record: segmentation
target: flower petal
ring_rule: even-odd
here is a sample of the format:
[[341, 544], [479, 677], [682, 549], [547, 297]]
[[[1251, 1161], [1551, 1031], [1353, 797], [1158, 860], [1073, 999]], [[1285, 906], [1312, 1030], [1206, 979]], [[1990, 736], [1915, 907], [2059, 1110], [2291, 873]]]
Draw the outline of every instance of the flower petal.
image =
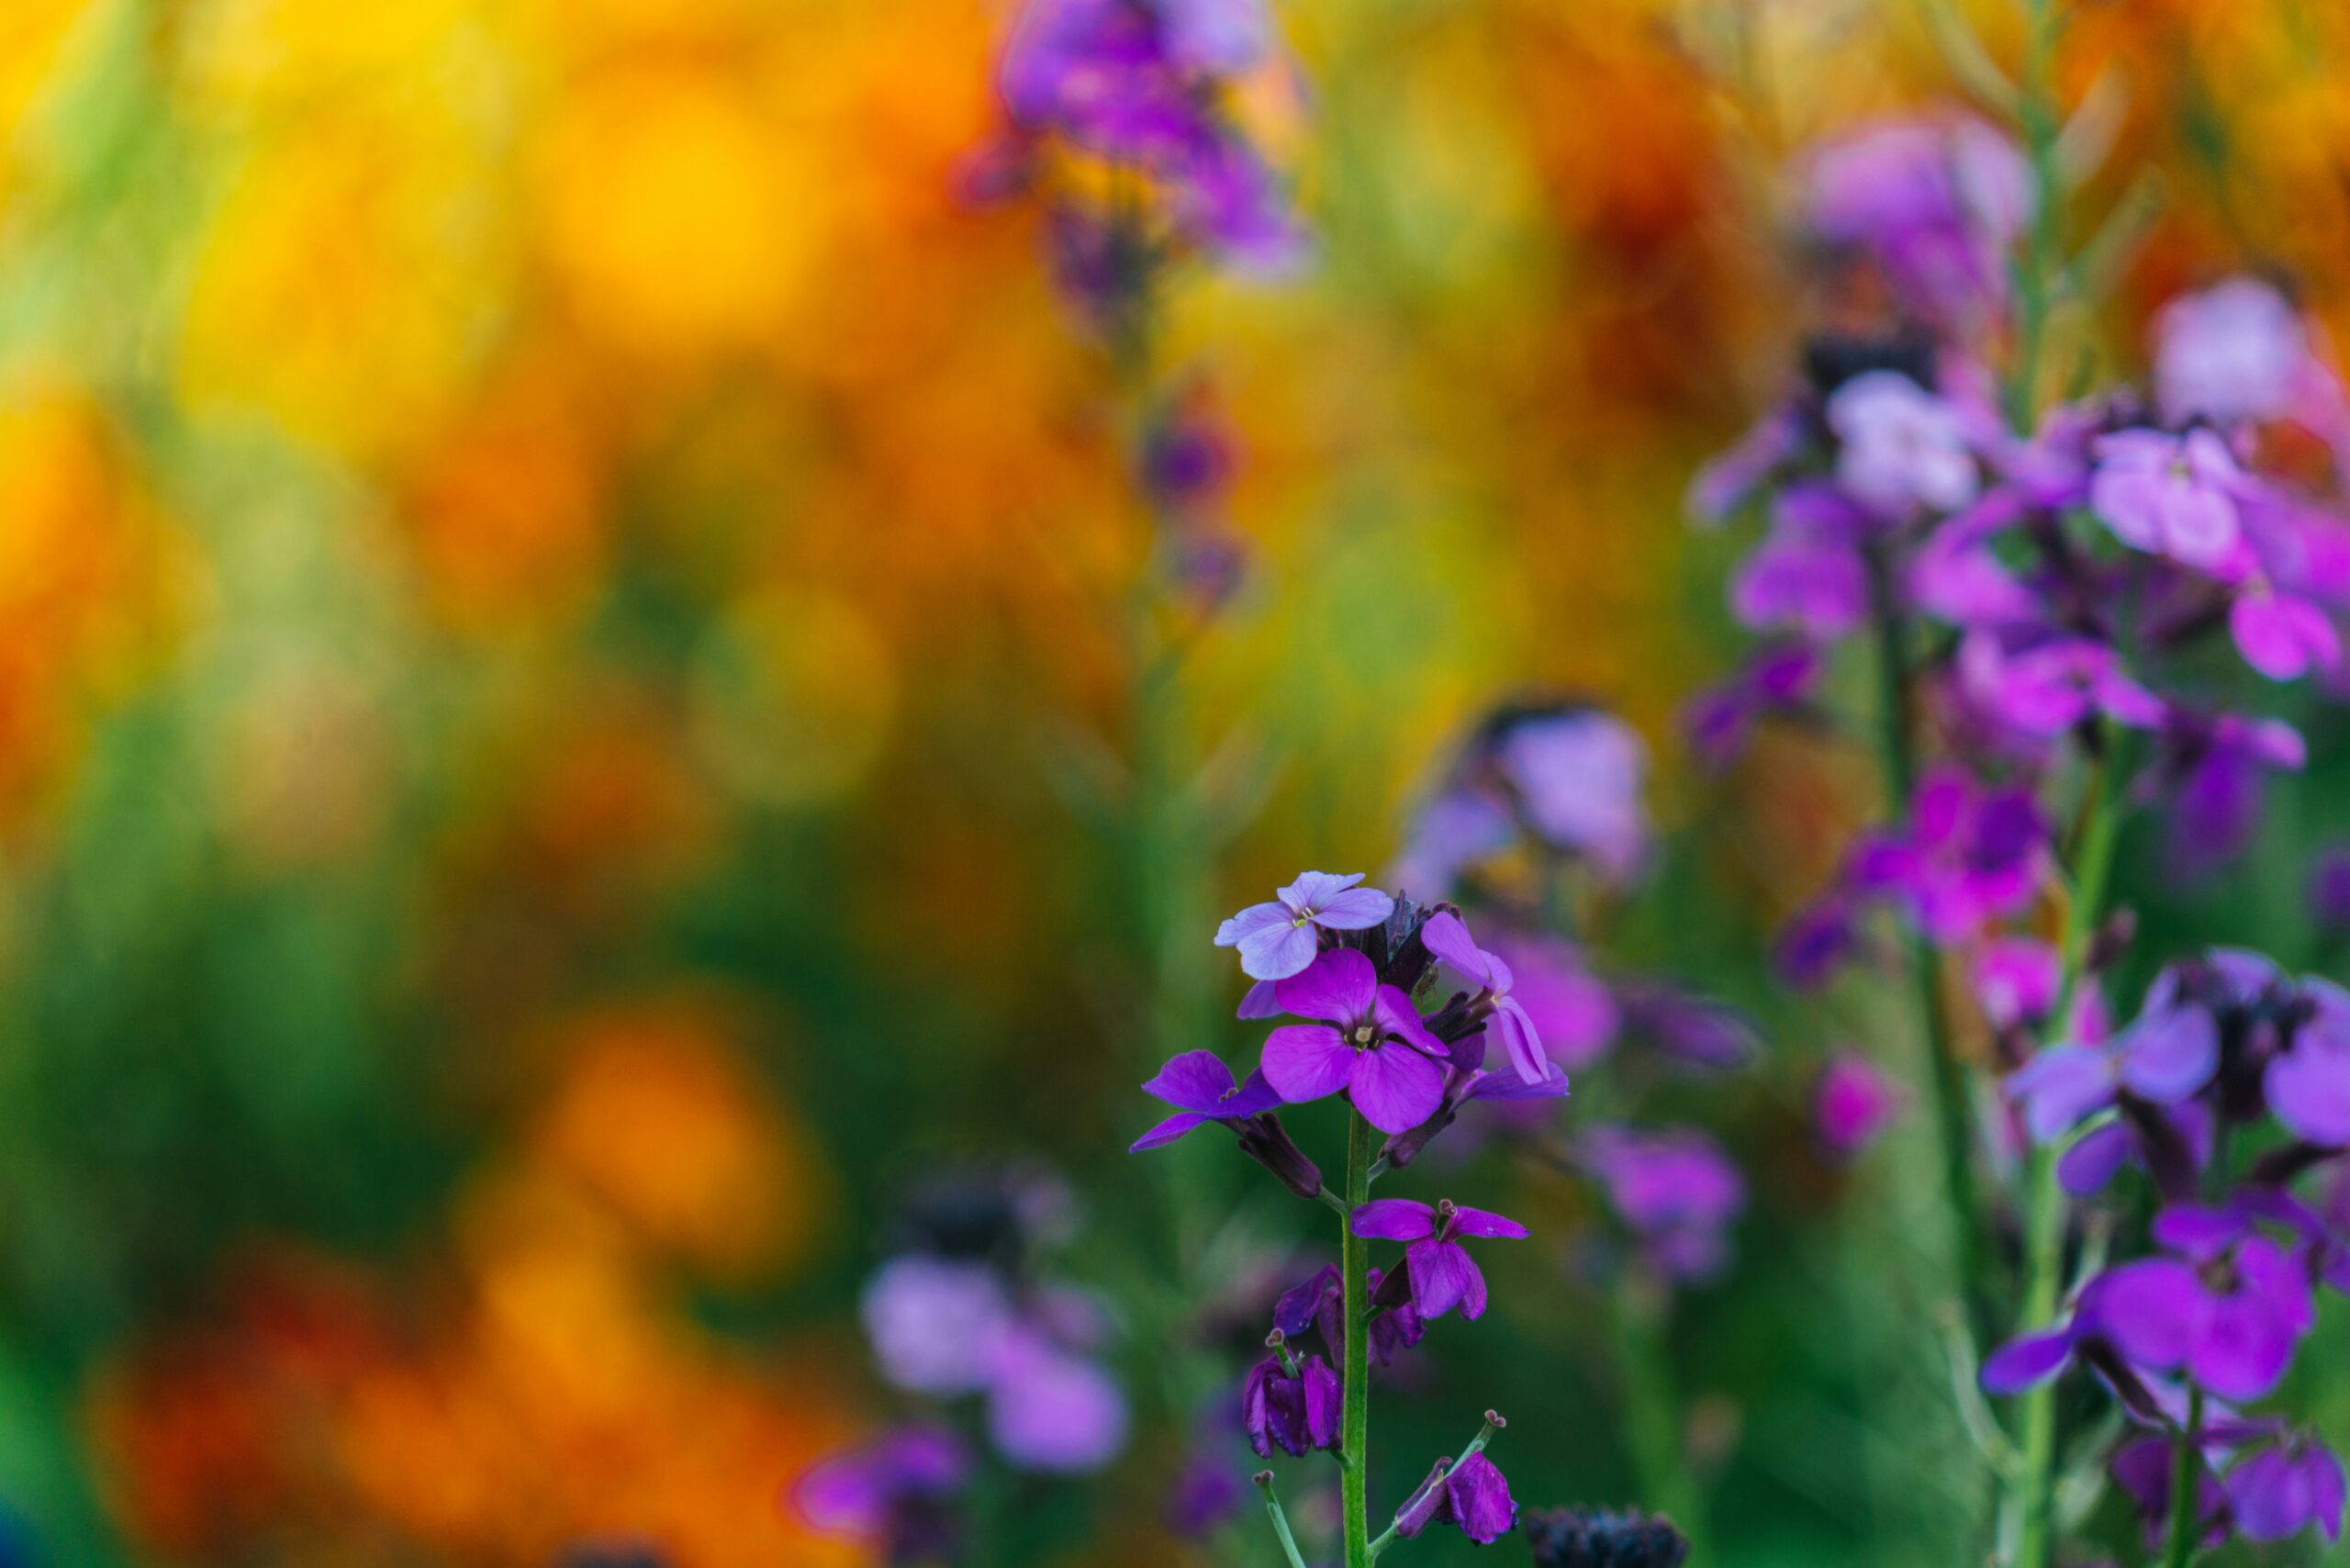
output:
[[1341, 875], [1319, 871], [1301, 872], [1292, 882], [1278, 890], [1279, 899], [1292, 912], [1303, 914], [1315, 912], [1325, 907], [1330, 901], [1364, 880], [1364, 874]]
[[1515, 1527], [1519, 1512], [1502, 1473], [1482, 1450], [1458, 1464], [1446, 1476], [1443, 1483], [1453, 1520], [1471, 1540], [1483, 1545], [1492, 1543]]
[[1427, 1055], [1449, 1058], [1450, 1048], [1428, 1031], [1408, 995], [1393, 986], [1382, 986], [1376, 988], [1373, 1012], [1382, 1036], [1402, 1040]]
[[1980, 1375], [1983, 1388], [1995, 1394], [2015, 1394], [2040, 1385], [2056, 1375], [2069, 1361], [2075, 1338], [2074, 1329], [2068, 1327], [2019, 1336], [1998, 1348], [1984, 1361]]
[[1372, 1126], [1388, 1134], [1407, 1132], [1422, 1124], [1437, 1112], [1443, 1099], [1444, 1070], [1432, 1060], [1405, 1046], [1386, 1045], [1363, 1052], [1354, 1067], [1349, 1092], [1357, 1108]]
[[1267, 1081], [1289, 1103], [1306, 1103], [1347, 1089], [1357, 1070], [1357, 1054], [1334, 1027], [1319, 1025], [1297, 1025], [1274, 1030], [1266, 1041], [1260, 1069]]
[[2098, 1277], [2093, 1287], [2097, 1324], [2126, 1358], [2143, 1367], [2165, 1372], [2185, 1361], [2207, 1316], [2207, 1304], [2195, 1269], [2171, 1259], [2150, 1259], [2121, 1265]]
[[1480, 1238], [1517, 1239], [1529, 1238], [1531, 1232], [1524, 1225], [1498, 1214], [1463, 1205], [1455, 1205], [1453, 1226], [1457, 1234]]
[[1311, 924], [1294, 922], [1253, 931], [1239, 938], [1238, 946], [1243, 971], [1256, 980], [1280, 980], [1297, 975], [1314, 962], [1319, 945], [1316, 929]]
[[1456, 1244], [1423, 1239], [1412, 1242], [1405, 1249], [1413, 1300], [1424, 1318], [1435, 1319], [1463, 1302], [1474, 1267], [1464, 1250]]
[[1294, 917], [1285, 906], [1278, 902], [1267, 902], [1250, 906], [1221, 923], [1214, 945], [1220, 946], [1236, 946], [1249, 935], [1270, 929], [1285, 927], [1294, 924]]
[[1461, 919], [1448, 910], [1433, 915], [1421, 925], [1420, 935], [1428, 951], [1458, 973], [1480, 986], [1490, 985], [1489, 956], [1474, 943]]
[[1204, 1123], [1210, 1118], [1197, 1113], [1182, 1112], [1158, 1124], [1130, 1146], [1129, 1153], [1163, 1147], [1175, 1141]]
[[1145, 1092], [1180, 1109], [1203, 1114], [1220, 1114], [1219, 1107], [1237, 1092], [1231, 1070], [1212, 1051], [1202, 1049], [1182, 1053], [1169, 1059], [1154, 1078], [1141, 1086]]
[[2117, 1041], [2121, 1082], [2140, 1096], [2159, 1104], [2170, 1104], [2188, 1098], [2208, 1082], [2219, 1065], [2218, 1025], [2209, 1011], [2199, 1006], [2180, 1006], [2143, 1017]]
[[1542, 1082], [1550, 1068], [1531, 1017], [1515, 999], [1504, 995], [1496, 1004], [1492, 1027], [1504, 1047], [1505, 1055], [1522, 1081], [1530, 1084]]
[[1315, 923], [1326, 928], [1335, 930], [1359, 930], [1379, 925], [1389, 918], [1394, 907], [1393, 899], [1384, 891], [1369, 888], [1356, 888], [1337, 894], [1319, 908], [1315, 917]]
[[1357, 1237], [1367, 1238], [1413, 1241], [1431, 1235], [1437, 1228], [1436, 1212], [1429, 1204], [1404, 1199], [1374, 1200], [1354, 1208], [1349, 1216], [1349, 1227]]
[[1320, 1020], [1333, 1025], [1349, 1025], [1371, 1016], [1378, 986], [1376, 967], [1364, 953], [1341, 946], [1323, 953], [1301, 972], [1281, 980], [1275, 989], [1281, 1010], [1298, 1016]]

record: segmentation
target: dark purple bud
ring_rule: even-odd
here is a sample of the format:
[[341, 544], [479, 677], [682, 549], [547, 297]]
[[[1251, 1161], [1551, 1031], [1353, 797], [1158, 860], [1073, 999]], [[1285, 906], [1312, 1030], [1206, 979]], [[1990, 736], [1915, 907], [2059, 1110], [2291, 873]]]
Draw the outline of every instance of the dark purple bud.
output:
[[1527, 1517], [1525, 1532], [1536, 1568], [1681, 1568], [1689, 1552], [1688, 1541], [1667, 1518], [1624, 1511], [1561, 1508], [1529, 1512]]
[[1286, 1132], [1276, 1114], [1267, 1111], [1237, 1124], [1240, 1151], [1265, 1167], [1293, 1193], [1308, 1199], [1317, 1198], [1323, 1185], [1319, 1170]]
[[1451, 1466], [1449, 1459], [1438, 1459], [1428, 1474], [1398, 1511], [1394, 1522], [1397, 1534], [1405, 1539], [1415, 1539], [1440, 1517], [1447, 1501], [1443, 1483]]

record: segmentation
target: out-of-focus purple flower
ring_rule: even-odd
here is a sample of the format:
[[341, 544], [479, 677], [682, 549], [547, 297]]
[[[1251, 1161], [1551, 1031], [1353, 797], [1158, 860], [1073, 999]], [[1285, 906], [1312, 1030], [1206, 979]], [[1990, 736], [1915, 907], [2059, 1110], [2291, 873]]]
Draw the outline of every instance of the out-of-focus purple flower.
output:
[[1006, 1336], [996, 1350], [988, 1407], [988, 1429], [994, 1447], [1016, 1468], [1050, 1473], [1084, 1473], [1102, 1468], [1124, 1448], [1129, 1421], [1126, 1401], [1115, 1382], [1095, 1363], [1067, 1352], [1039, 1333], [1022, 1327]]
[[2211, 574], [2241, 575], [2244, 543], [2238, 500], [2246, 485], [2245, 476], [2221, 435], [2199, 426], [2181, 435], [2144, 429], [2120, 431], [2098, 439], [2087, 500], [2093, 512], [2120, 541], [2136, 550], [2166, 557]]
[[1483, 1276], [1458, 1238], [1524, 1238], [1530, 1234], [1525, 1226], [1498, 1214], [1444, 1202], [1434, 1207], [1410, 1200], [1382, 1199], [1354, 1208], [1348, 1223], [1356, 1237], [1405, 1241], [1404, 1280], [1390, 1280], [1388, 1294], [1406, 1291], [1423, 1320], [1434, 1320], [1459, 1305], [1465, 1319], [1481, 1316], [1488, 1300]]
[[2061, 980], [2061, 959], [2053, 946], [2032, 937], [1998, 937], [1986, 944], [1975, 958], [1972, 972], [1975, 994], [1993, 1026], [2004, 1029], [2044, 1019], [2054, 1007]]
[[1760, 1047], [1753, 1025], [1742, 1014], [1724, 1004], [1694, 995], [1668, 983], [1636, 981], [1620, 985], [1617, 996], [1624, 1032], [1680, 1063], [1710, 1070], [1726, 1070], [1746, 1066]]
[[1294, 1457], [1314, 1450], [1336, 1448], [1339, 1440], [1343, 1389], [1337, 1372], [1318, 1356], [1297, 1357], [1293, 1372], [1278, 1351], [1256, 1364], [1247, 1376], [1242, 1394], [1243, 1427], [1256, 1453], [1268, 1458], [1276, 1445]]
[[1528, 823], [1553, 848], [1586, 857], [1611, 877], [1623, 878], [1636, 869], [1646, 850], [1648, 830], [1642, 795], [1647, 760], [1646, 746], [1633, 728], [1608, 713], [1587, 710], [1528, 717], [1508, 726], [1495, 745], [1495, 761], [1518, 794]]
[[2255, 1541], [2276, 1541], [2290, 1539], [2314, 1524], [2329, 1543], [2341, 1539], [2346, 1482], [2341, 1461], [2324, 1443], [2310, 1439], [2269, 1446], [2235, 1464], [2225, 1476], [2225, 1490], [2238, 1532]]
[[2255, 581], [2229, 607], [2229, 627], [2232, 640], [2247, 665], [2270, 679], [2288, 682], [2314, 670], [2332, 671], [2342, 657], [2340, 633], [2321, 606], [2297, 594], [2278, 591], [2265, 582]]
[[2273, 286], [2251, 277], [2235, 277], [2170, 301], [2156, 318], [2154, 377], [2158, 401], [2165, 420], [2181, 425], [2199, 418], [2226, 425], [2286, 418], [2305, 408], [2326, 375], [2312, 355], [2307, 327], [2300, 315]]
[[2047, 825], [2031, 791], [2020, 789], [1982, 789], [1954, 767], [1938, 767], [1919, 781], [1906, 831], [1880, 834], [1863, 842], [1854, 856], [1851, 879], [1857, 891], [1894, 895], [1903, 902], [1920, 931], [1930, 940], [1946, 946], [1973, 934], [1993, 917], [2015, 913], [2030, 902], [2047, 855]]
[[2335, 845], [2322, 850], [2312, 862], [2309, 877], [2307, 893], [2311, 916], [2320, 931], [2332, 937], [2350, 933], [2350, 846]]
[[1734, 445], [1702, 466], [1694, 478], [1687, 498], [1688, 511], [1700, 525], [1718, 526], [1762, 488], [1775, 472], [1802, 450], [1807, 431], [1805, 417], [1796, 407], [1782, 405], [1755, 424]]
[[2242, 852], [2258, 825], [2267, 774], [2274, 771], [2299, 772], [2306, 763], [2307, 745], [2298, 730], [2279, 720], [2253, 718], [2232, 713], [2200, 714], [2174, 708], [2162, 729], [2156, 778], [2167, 810], [2171, 853], [2180, 868], [2189, 873], [2207, 871], [2230, 861]]
[[1532, 1023], [1547, 1053], [1571, 1072], [1606, 1055], [1616, 1040], [1622, 1013], [1607, 984], [1586, 969], [1574, 946], [1558, 938], [1507, 936], [1498, 939], [1496, 947], [1508, 961], [1516, 980], [1512, 994]]
[[1860, 942], [1859, 925], [1850, 901], [1833, 893], [1801, 909], [1784, 925], [1773, 947], [1773, 968], [1782, 980], [1801, 991], [1822, 987], [1856, 951]]
[[2111, 1104], [2124, 1089], [2152, 1105], [2176, 1105], [2209, 1084], [2221, 1061], [2221, 1032], [2210, 1011], [2193, 1001], [2151, 994], [2147, 1008], [2130, 1026], [2102, 1045], [2061, 1044], [2046, 1047], [2006, 1080], [2006, 1091], [2022, 1103], [2027, 1127], [2040, 1143], [2055, 1143], [2087, 1116]]
[[2156, 1217], [2154, 1236], [2173, 1256], [2142, 1259], [2109, 1269], [2095, 1282], [2094, 1311], [2097, 1328], [2132, 1364], [2159, 1373], [2183, 1369], [2199, 1385], [2229, 1400], [2265, 1396], [2279, 1383], [2299, 1340], [2315, 1321], [2307, 1271], [2284, 1249], [2234, 1217], [2218, 1211], [2174, 1207]]
[[1937, 119], [1900, 119], [1877, 122], [1816, 151], [1807, 171], [1807, 210], [1811, 228], [1830, 244], [1859, 249], [1872, 257], [1913, 311], [1947, 321], [1969, 319], [2006, 297], [2005, 259], [2009, 246], [2028, 222], [2038, 202], [2029, 163], [2010, 139], [1977, 119], [1956, 116]]
[[2288, 1046], [2270, 1058], [2262, 1073], [2262, 1094], [2270, 1111], [2288, 1130], [2314, 1145], [2333, 1148], [2350, 1145], [2350, 994], [2325, 980], [2309, 979], [2300, 982], [2297, 995], [2308, 1016], [2291, 1034]]
[[1211, 1051], [1196, 1050], [1172, 1058], [1155, 1077], [1141, 1086], [1145, 1092], [1177, 1108], [1178, 1114], [1158, 1123], [1130, 1147], [1130, 1153], [1168, 1145], [1212, 1119], [1231, 1126], [1281, 1103], [1281, 1098], [1260, 1072], [1252, 1072], [1246, 1085], [1236, 1084], [1230, 1068]]
[[933, 1560], [949, 1555], [959, 1531], [955, 1504], [971, 1472], [970, 1456], [960, 1439], [942, 1428], [912, 1427], [889, 1433], [865, 1447], [827, 1457], [801, 1474], [791, 1485], [788, 1498], [794, 1512], [814, 1530], [875, 1542], [881, 1547], [884, 1560], [895, 1563]]
[[1167, 1498], [1167, 1522], [1171, 1533], [1193, 1540], [1204, 1540], [1242, 1513], [1248, 1498], [1246, 1478], [1218, 1455], [1195, 1450], [1179, 1472]]
[[1818, 647], [1796, 642], [1768, 650], [1755, 656], [1730, 678], [1701, 692], [1686, 708], [1683, 721], [1693, 749], [1706, 767], [1725, 768], [1739, 756], [1759, 721], [1775, 714], [1801, 712], [1812, 702], [1824, 664]]
[[1960, 689], [1970, 703], [1998, 725], [2035, 740], [2053, 739], [2096, 713], [2132, 728], [2150, 729], [2163, 722], [2167, 709], [2162, 700], [2126, 673], [2113, 647], [2086, 637], [2061, 635], [2011, 647], [1999, 633], [1978, 628], [1961, 641], [1956, 667]]
[[1415, 1539], [1432, 1524], [1450, 1522], [1479, 1544], [1490, 1544], [1516, 1526], [1518, 1511], [1503, 1473], [1481, 1449], [1458, 1464], [1442, 1460], [1396, 1514], [1396, 1534], [1405, 1539]]
[[1360, 887], [1364, 874], [1344, 876], [1311, 870], [1278, 890], [1276, 901], [1250, 906], [1222, 923], [1214, 941], [1217, 946], [1237, 946], [1245, 973], [1258, 980], [1277, 980], [1299, 974], [1315, 960], [1320, 931], [1354, 931], [1376, 926], [1387, 919], [1393, 907], [1393, 899], [1380, 890]]
[[1492, 1011], [1487, 1027], [1501, 1040], [1505, 1057], [1524, 1082], [1541, 1084], [1551, 1072], [1534, 1018], [1512, 994], [1515, 976], [1505, 958], [1476, 945], [1459, 915], [1443, 910], [1424, 922], [1419, 934], [1430, 954], [1481, 988], [1480, 998], [1491, 1000]]
[[[2135, 1438], [2119, 1446], [2109, 1464], [2109, 1473], [2122, 1493], [2131, 1499], [2144, 1528], [2149, 1551], [2155, 1549], [2165, 1537], [2175, 1480], [2176, 1441], [2166, 1435]], [[2227, 1495], [2208, 1464], [2208, 1454], [2199, 1453], [2195, 1462], [2197, 1473], [2196, 1519], [2202, 1524], [2199, 1543], [2207, 1551], [2225, 1541]]]
[[1998, 487], [1933, 529], [1909, 556], [1905, 585], [1908, 600], [1921, 612], [1962, 627], [1993, 630], [2037, 624], [2043, 617], [2041, 597], [2001, 559], [1993, 545], [1999, 535], [2023, 520], [2031, 509], [2031, 498], [2020, 486]]
[[1815, 1093], [1815, 1122], [1823, 1145], [1837, 1158], [1852, 1158], [1864, 1149], [1906, 1108], [1908, 1094], [1864, 1056], [1841, 1052], [1830, 1059], [1820, 1075]]
[[1670, 1277], [1698, 1281], [1716, 1273], [1726, 1260], [1725, 1228], [1745, 1205], [1745, 1185], [1736, 1167], [1715, 1141], [1694, 1128], [1646, 1130], [1598, 1126], [1584, 1133], [1583, 1153], [1623, 1222], [1641, 1238], [1652, 1258]]
[[1980, 474], [1965, 420], [1955, 408], [1897, 371], [1870, 371], [1845, 383], [1828, 400], [1824, 417], [1838, 439], [1837, 476], [1844, 490], [1885, 520], [1901, 521], [1923, 511], [1950, 512], [1970, 502], [1977, 493]]
[[993, 1376], [999, 1349], [1012, 1328], [1015, 1316], [997, 1271], [984, 1263], [914, 1254], [901, 1255], [886, 1261], [867, 1284], [860, 1313], [882, 1377], [895, 1387], [934, 1397], [973, 1393], [986, 1386]]
[[1881, 525], [1853, 499], [1835, 486], [1819, 480], [1792, 484], [1775, 498], [1771, 532], [1739, 566], [1729, 587], [1732, 616], [1751, 630], [1788, 630], [1816, 643], [1832, 642], [1863, 623], [1870, 610], [1870, 579], [1861, 546]]
[[1635, 1510], [1559, 1509], [1531, 1510], [1524, 1518], [1524, 1532], [1536, 1568], [1680, 1568], [1688, 1556], [1689, 1543], [1667, 1518], [1643, 1516]]
[[1482, 790], [1463, 786], [1449, 789], [1433, 798], [1415, 818], [1408, 843], [1384, 879], [1405, 892], [1426, 898], [1442, 897], [1453, 889], [1463, 868], [1502, 851], [1515, 842], [1518, 831], [1506, 806]]
[[1268, 1036], [1262, 1058], [1262, 1074], [1285, 1100], [1301, 1103], [1345, 1091], [1366, 1119], [1385, 1133], [1404, 1133], [1435, 1114], [1443, 1097], [1448, 1048], [1425, 1028], [1408, 996], [1392, 986], [1379, 984], [1376, 969], [1366, 956], [1348, 947], [1324, 952], [1304, 972], [1281, 980], [1278, 997], [1285, 1012], [1322, 1022], [1283, 1026]]

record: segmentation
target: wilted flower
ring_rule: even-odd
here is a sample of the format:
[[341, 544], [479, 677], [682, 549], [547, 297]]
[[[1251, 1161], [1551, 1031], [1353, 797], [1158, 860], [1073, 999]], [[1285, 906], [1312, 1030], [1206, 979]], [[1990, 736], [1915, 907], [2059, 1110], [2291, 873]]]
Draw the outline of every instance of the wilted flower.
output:
[[1375, 1200], [1353, 1210], [1348, 1222], [1357, 1237], [1406, 1241], [1404, 1266], [1386, 1280], [1382, 1294], [1394, 1299], [1407, 1296], [1423, 1321], [1440, 1317], [1458, 1305], [1468, 1320], [1483, 1316], [1487, 1298], [1483, 1275], [1457, 1238], [1524, 1238], [1530, 1234], [1524, 1226], [1495, 1214], [1444, 1201], [1435, 1207], [1410, 1200]]
[[1518, 1510], [1501, 1471], [1482, 1450], [1458, 1463], [1441, 1460], [1396, 1515], [1396, 1534], [1405, 1539], [1417, 1538], [1431, 1523], [1454, 1523], [1472, 1540], [1488, 1545], [1516, 1526]]
[[1278, 1351], [1254, 1365], [1245, 1381], [1242, 1396], [1242, 1423], [1253, 1450], [1261, 1457], [1270, 1457], [1275, 1445], [1295, 1457], [1313, 1450], [1334, 1448], [1339, 1443], [1342, 1389], [1339, 1377], [1320, 1356], [1309, 1355], [1292, 1361]]

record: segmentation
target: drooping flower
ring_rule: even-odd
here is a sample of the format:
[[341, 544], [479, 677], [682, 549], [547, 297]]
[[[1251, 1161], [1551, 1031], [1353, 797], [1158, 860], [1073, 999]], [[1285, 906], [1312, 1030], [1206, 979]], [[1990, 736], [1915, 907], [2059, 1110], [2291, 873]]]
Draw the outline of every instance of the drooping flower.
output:
[[1405, 1132], [1433, 1115], [1443, 1100], [1448, 1047], [1427, 1030], [1405, 993], [1379, 982], [1375, 967], [1366, 956], [1350, 948], [1336, 948], [1321, 954], [1304, 972], [1281, 980], [1278, 994], [1284, 1012], [1320, 1022], [1277, 1028], [1267, 1039], [1261, 1061], [1262, 1074], [1285, 1101], [1303, 1103], [1345, 1091], [1366, 1120], [1388, 1134]]
[[1488, 1545], [1516, 1527], [1518, 1511], [1502, 1472], [1481, 1449], [1458, 1463], [1442, 1459], [1398, 1512], [1395, 1522], [1397, 1535], [1413, 1540], [1436, 1523], [1455, 1523], [1472, 1540]]
[[2327, 1445], [2310, 1438], [2266, 1447], [2231, 1467], [2222, 1483], [2237, 1530], [2247, 1539], [2259, 1541], [2285, 1540], [2315, 1525], [2329, 1544], [2341, 1539], [2346, 1483], [2341, 1461]]
[[1478, 946], [1457, 914], [1442, 910], [1424, 923], [1419, 933], [1425, 945], [1438, 958], [1481, 987], [1480, 1000], [1490, 1000], [1493, 1009], [1487, 1027], [1500, 1039], [1508, 1060], [1524, 1082], [1539, 1085], [1550, 1077], [1551, 1069], [1537, 1026], [1525, 1006], [1511, 995], [1515, 977], [1508, 964], [1498, 955]]
[[1130, 1152], [1158, 1148], [1172, 1142], [1207, 1122], [1217, 1121], [1232, 1126], [1281, 1103], [1281, 1098], [1260, 1071], [1252, 1073], [1245, 1085], [1236, 1084], [1230, 1068], [1212, 1051], [1197, 1050], [1173, 1057], [1153, 1079], [1141, 1085], [1145, 1092], [1177, 1108], [1178, 1114], [1158, 1123], [1130, 1147]]
[[1356, 1237], [1405, 1241], [1404, 1281], [1390, 1283], [1389, 1294], [1404, 1289], [1423, 1319], [1434, 1320], [1459, 1305], [1465, 1318], [1472, 1320], [1483, 1314], [1488, 1298], [1483, 1276], [1458, 1238], [1523, 1238], [1530, 1234], [1525, 1226], [1496, 1214], [1444, 1202], [1434, 1207], [1410, 1200], [1381, 1199], [1354, 1208], [1348, 1222]]
[[[1283, 1293], [1275, 1305], [1274, 1326], [1293, 1342], [1311, 1328], [1318, 1332], [1332, 1361], [1344, 1360], [1344, 1307], [1342, 1278], [1335, 1266], [1326, 1265], [1305, 1281]], [[1371, 1322], [1369, 1341], [1371, 1361], [1382, 1367], [1392, 1365], [1399, 1353], [1418, 1344], [1426, 1333], [1425, 1321], [1409, 1299], [1389, 1305]], [[1369, 1271], [1367, 1288], [1372, 1298], [1379, 1298], [1386, 1276], [1376, 1267]]]
[[1524, 1518], [1525, 1534], [1536, 1568], [1681, 1568], [1689, 1552], [1689, 1542], [1667, 1518], [1629, 1510], [1585, 1509], [1581, 1507], [1529, 1511]]
[[1380, 890], [1360, 887], [1364, 874], [1343, 876], [1310, 870], [1277, 892], [1277, 900], [1251, 906], [1222, 923], [1214, 939], [1215, 946], [1238, 947], [1244, 972], [1258, 980], [1279, 980], [1300, 973], [1315, 961], [1321, 931], [1354, 931], [1377, 926], [1393, 911], [1393, 901]]
[[1312, 1450], [1337, 1448], [1341, 1435], [1342, 1384], [1336, 1372], [1315, 1354], [1296, 1358], [1293, 1372], [1278, 1351], [1253, 1366], [1244, 1383], [1242, 1397], [1243, 1428], [1253, 1449], [1260, 1457], [1269, 1457], [1276, 1446], [1293, 1456], [1302, 1456]]
[[1815, 1124], [1823, 1146], [1838, 1158], [1851, 1158], [1862, 1152], [1902, 1112], [1908, 1101], [1904, 1090], [1866, 1058], [1849, 1052], [1832, 1056], [1820, 1074], [1815, 1094]]

